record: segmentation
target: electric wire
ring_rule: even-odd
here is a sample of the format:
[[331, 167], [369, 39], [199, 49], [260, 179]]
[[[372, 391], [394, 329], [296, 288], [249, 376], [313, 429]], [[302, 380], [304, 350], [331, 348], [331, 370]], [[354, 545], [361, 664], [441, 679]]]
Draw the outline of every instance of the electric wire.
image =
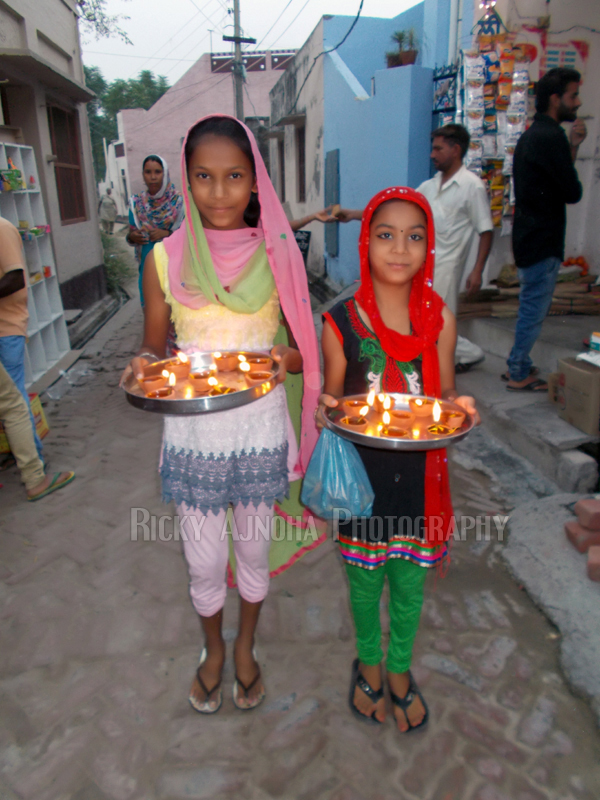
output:
[[308, 4], [309, 4], [310, 0], [306, 0], [305, 4], [302, 7], [296, 16], [291, 22], [284, 30], [266, 49], [268, 50], [272, 50], [274, 46], [283, 36], [287, 31], [294, 23], [302, 13]]
[[294, 1], [295, 0], [289, 0], [279, 15], [266, 33], [259, 42], [255, 45], [254, 50], [257, 50], [273, 29], [279, 21], [285, 12]]
[[350, 35], [358, 22], [361, 14], [364, 3], [364, 0], [361, 0], [357, 13], [350, 27], [340, 42], [334, 47], [323, 51], [316, 56], [302, 83], [291, 108], [287, 112], [288, 115], [293, 113], [295, 109], [302, 91], [319, 58], [324, 55], [333, 52], [343, 45]]
[[[204, 35], [204, 36], [195, 42], [192, 48], [181, 57], [181, 61], [186, 61], [188, 55], [190, 55], [193, 51], [197, 49], [202, 42], [204, 42], [209, 35], [208, 30]], [[167, 76], [177, 65], [175, 64], [166, 71]], [[222, 22], [226, 17], [223, 17], [221, 21]], [[197, 61], [200, 56], [194, 60]]]

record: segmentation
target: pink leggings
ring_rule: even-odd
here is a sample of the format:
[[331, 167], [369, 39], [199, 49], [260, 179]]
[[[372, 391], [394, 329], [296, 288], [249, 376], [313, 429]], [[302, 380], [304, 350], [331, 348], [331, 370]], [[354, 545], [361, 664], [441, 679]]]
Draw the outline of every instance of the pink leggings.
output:
[[[229, 556], [229, 535], [226, 525], [226, 511], [204, 515], [197, 509], [182, 503], [177, 508], [190, 578], [190, 593], [194, 607], [200, 616], [211, 617], [223, 608], [226, 595], [226, 573]], [[245, 507], [240, 504], [236, 505], [233, 510], [235, 525], [232, 536], [236, 562], [236, 576], [239, 593], [244, 600], [254, 603], [262, 601], [267, 596], [269, 581], [269, 569], [268, 560], [273, 512], [273, 507], [261, 502], [257, 509], [252, 503]]]

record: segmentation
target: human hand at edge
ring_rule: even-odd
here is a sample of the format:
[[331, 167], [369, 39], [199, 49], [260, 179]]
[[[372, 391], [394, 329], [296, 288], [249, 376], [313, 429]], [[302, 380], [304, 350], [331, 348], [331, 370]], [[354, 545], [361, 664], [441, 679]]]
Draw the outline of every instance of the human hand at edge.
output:
[[462, 408], [473, 417], [476, 425], [481, 425], [481, 419], [479, 413], [476, 408], [475, 399], [470, 396], [460, 396], [453, 400], [454, 403]]

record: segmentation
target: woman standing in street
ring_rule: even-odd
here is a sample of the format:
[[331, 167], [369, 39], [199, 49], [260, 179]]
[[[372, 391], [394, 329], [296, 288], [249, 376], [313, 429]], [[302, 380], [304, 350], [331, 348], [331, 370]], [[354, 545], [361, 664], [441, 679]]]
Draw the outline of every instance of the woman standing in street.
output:
[[184, 215], [183, 198], [170, 180], [167, 163], [158, 155], [149, 155], [143, 161], [143, 180], [148, 190], [132, 196], [130, 200], [129, 221], [130, 228], [127, 238], [128, 243], [134, 246], [139, 266], [139, 287], [142, 307], [144, 303], [142, 281], [145, 259], [156, 243], [171, 235], [181, 224]]
[[102, 226], [103, 232], [109, 235], [113, 235], [114, 224], [117, 214], [117, 205], [111, 193], [111, 189], [107, 188], [105, 192], [100, 199], [99, 208], [98, 210]]

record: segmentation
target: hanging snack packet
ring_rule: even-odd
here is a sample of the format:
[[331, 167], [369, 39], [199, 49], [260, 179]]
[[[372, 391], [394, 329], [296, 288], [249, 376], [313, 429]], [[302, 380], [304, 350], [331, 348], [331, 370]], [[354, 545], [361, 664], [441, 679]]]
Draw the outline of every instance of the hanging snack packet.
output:
[[509, 112], [507, 115], [507, 125], [506, 138], [507, 144], [515, 144], [525, 130], [525, 114], [516, 114]]
[[496, 100], [496, 109], [504, 109], [508, 108], [510, 101], [511, 90], [512, 86], [511, 83], [505, 82], [500, 82], [498, 85], [498, 94]]
[[485, 76], [485, 63], [482, 57], [478, 53], [468, 52], [470, 53], [465, 53], [464, 60], [465, 81], [474, 80], [479, 80], [483, 83]]
[[500, 73], [499, 80], [505, 82], [512, 82], [512, 78], [514, 69], [514, 58], [511, 56], [502, 56], [500, 60]]
[[503, 170], [503, 175], [513, 176], [512, 175], [515, 145], [507, 143], [505, 147], [505, 154]]
[[466, 126], [471, 137], [481, 137], [483, 134], [483, 129], [484, 111], [482, 107], [481, 109], [467, 109], [465, 113]]
[[494, 227], [501, 227], [502, 223], [503, 208], [494, 208], [490, 209], [491, 213], [492, 220]]
[[470, 170], [478, 173], [482, 170], [483, 148], [482, 141], [479, 139], [471, 139], [465, 159], [465, 166]]
[[497, 83], [500, 75], [500, 59], [498, 55], [495, 51], [483, 53], [483, 58], [485, 66], [485, 79], [486, 83]]
[[520, 89], [522, 88], [515, 89], [514, 85], [511, 93], [508, 111], [509, 113], [519, 113], [525, 115], [527, 111], [528, 103], [527, 89]]
[[483, 109], [484, 107], [483, 82], [476, 80], [469, 80], [466, 85], [466, 91], [465, 106], [467, 110], [476, 109]]
[[495, 135], [491, 134], [483, 135], [482, 142], [482, 151], [484, 159], [492, 159], [496, 157], [496, 139]]
[[513, 75], [512, 82], [514, 88], [528, 89], [529, 84], [529, 71], [527, 65], [522, 63], [516, 63]]

